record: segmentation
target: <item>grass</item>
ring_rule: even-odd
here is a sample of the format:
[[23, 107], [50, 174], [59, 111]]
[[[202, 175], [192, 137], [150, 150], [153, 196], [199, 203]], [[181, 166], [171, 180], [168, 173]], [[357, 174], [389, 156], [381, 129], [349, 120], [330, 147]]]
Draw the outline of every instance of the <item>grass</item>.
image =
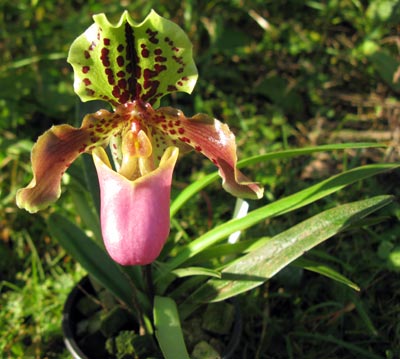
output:
[[[176, 95], [165, 101], [189, 114], [200, 112], [212, 114], [230, 125], [236, 133], [241, 158], [283, 149], [349, 141], [374, 141], [387, 143], [387, 149], [354, 150], [331, 152], [327, 155], [298, 156], [290, 160], [277, 159], [246, 169], [247, 173], [265, 185], [267, 200], [272, 201], [299, 190], [334, 173], [363, 164], [399, 161], [399, 84], [395, 81], [399, 62], [399, 38], [396, 32], [400, 1], [374, 1], [367, 2], [336, 0], [323, 3], [312, 1], [189, 1], [139, 1], [126, 5], [132, 16], [140, 21], [151, 7], [182, 26], [193, 42], [200, 78], [193, 95]], [[16, 189], [30, 181], [29, 151], [37, 136], [53, 124], [79, 122], [75, 115], [77, 99], [72, 90], [72, 72], [65, 60], [69, 45], [90, 23], [92, 13], [105, 12], [112, 19], [116, 19], [124, 7], [107, 1], [19, 1], [0, 5], [0, 23], [5, 30], [0, 37], [0, 80], [2, 84], [0, 91], [0, 351], [8, 358], [68, 358], [62, 343], [60, 324], [62, 306], [69, 289], [83, 274], [83, 270], [71, 260], [48, 234], [45, 220], [51, 212], [60, 211], [78, 221], [67, 191], [55, 206], [34, 216], [17, 209], [14, 200]], [[265, 285], [240, 298], [245, 317], [244, 332], [238, 358], [396, 358], [400, 356], [400, 287], [398, 279], [400, 243], [398, 238], [400, 209], [396, 203], [358, 228], [333, 239], [307, 254], [306, 258], [326, 262], [360, 286], [360, 292], [294, 266], [288, 267]], [[338, 194], [289, 215], [284, 222], [278, 219], [268, 221], [249, 231], [246, 236], [273, 235], [308, 216], [340, 203], [384, 193], [398, 194], [399, 172], [379, 176], [356, 184]], [[218, 182], [187, 205], [171, 235], [190, 238], [230, 218], [235, 200], [222, 193]], [[190, 153], [177, 167], [174, 193], [213, 168], [200, 157]]]

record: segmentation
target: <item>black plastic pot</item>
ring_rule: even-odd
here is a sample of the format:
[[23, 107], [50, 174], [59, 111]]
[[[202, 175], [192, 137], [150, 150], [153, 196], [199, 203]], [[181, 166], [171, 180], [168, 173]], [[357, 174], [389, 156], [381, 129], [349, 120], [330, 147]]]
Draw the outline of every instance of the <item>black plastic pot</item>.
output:
[[78, 347], [76, 336], [76, 326], [79, 320], [80, 315], [76, 308], [76, 304], [85, 294], [81, 288], [82, 288], [86, 291], [91, 290], [91, 286], [90, 282], [89, 277], [85, 276], [72, 290], [68, 296], [63, 309], [62, 324], [62, 328], [64, 336], [64, 342], [68, 351], [69, 351], [73, 358], [74, 359], [93, 359], [84, 354], [79, 346]]
[[[70, 353], [73, 359], [97, 359], [99, 354], [85, 353], [79, 345], [76, 335], [78, 322], [82, 319], [82, 316], [77, 309], [76, 306], [80, 299], [89, 294], [95, 295], [92, 285], [88, 276], [85, 276], [71, 291], [64, 305], [62, 321], [62, 328], [64, 336], [64, 341], [67, 349]], [[230, 340], [226, 347], [226, 351], [222, 355], [222, 359], [229, 359], [233, 358], [233, 355], [239, 344], [242, 333], [242, 319], [240, 309], [237, 303], [234, 303], [235, 307], [235, 318]]]

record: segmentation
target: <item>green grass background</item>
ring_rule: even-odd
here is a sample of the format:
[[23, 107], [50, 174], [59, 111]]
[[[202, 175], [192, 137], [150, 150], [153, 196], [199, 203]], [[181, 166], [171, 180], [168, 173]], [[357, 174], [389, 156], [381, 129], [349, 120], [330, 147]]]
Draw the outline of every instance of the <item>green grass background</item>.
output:
[[[139, 23], [152, 7], [160, 14], [178, 23], [187, 33], [194, 45], [194, 54], [200, 77], [193, 95], [177, 94], [164, 100], [164, 104], [181, 108], [188, 116], [203, 111], [229, 124], [237, 138], [240, 158], [279, 150], [331, 143], [366, 141], [385, 143], [386, 149], [352, 150], [272, 161], [246, 169], [246, 173], [264, 185], [267, 201], [273, 201], [310, 185], [333, 174], [363, 164], [399, 161], [400, 117], [400, 40], [399, 31], [400, 1], [381, 0], [283, 1], [263, 0], [175, 1], [100, 1], [0, 0], [0, 337], [0, 358], [68, 358], [62, 342], [60, 321], [63, 303], [69, 290], [84, 272], [49, 235], [45, 221], [52, 212], [60, 212], [80, 224], [67, 189], [56, 205], [36, 215], [31, 215], [15, 207], [15, 191], [30, 181], [29, 152], [37, 136], [54, 124], [67, 123], [79, 125], [79, 100], [72, 89], [73, 73], [65, 59], [71, 42], [91, 24], [91, 15], [103, 12], [115, 22], [126, 8]], [[265, 285], [240, 298], [245, 317], [243, 338], [237, 358], [361, 358], [360, 349], [368, 353], [370, 358], [400, 358], [400, 245], [399, 206], [395, 203], [356, 231], [351, 231], [320, 246], [306, 256], [324, 260], [360, 286], [360, 292], [293, 266], [286, 268]], [[384, 193], [399, 194], [399, 172], [387, 174], [357, 183], [336, 195], [277, 220], [271, 220], [247, 231], [245, 237], [273, 235], [309, 216], [340, 203]], [[219, 184], [215, 184], [194, 199], [176, 219], [171, 235], [190, 239], [231, 218], [235, 199], [222, 192]], [[192, 181], [215, 169], [197, 154], [189, 154], [179, 162], [175, 176], [173, 196]]]

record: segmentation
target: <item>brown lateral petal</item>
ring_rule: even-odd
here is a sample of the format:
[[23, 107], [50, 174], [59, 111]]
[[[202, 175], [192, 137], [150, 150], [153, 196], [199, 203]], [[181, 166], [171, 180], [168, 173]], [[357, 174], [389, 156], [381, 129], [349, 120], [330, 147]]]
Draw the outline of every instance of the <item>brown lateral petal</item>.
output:
[[90, 152], [96, 146], [100, 145], [106, 141], [109, 135], [105, 129], [112, 130], [110, 113], [104, 109], [93, 114], [85, 116], [81, 128], [75, 128], [66, 124], [54, 126], [39, 137], [32, 150], [31, 157], [33, 173], [33, 178], [29, 184], [25, 188], [18, 190], [16, 199], [18, 207], [23, 208], [32, 213], [45, 208], [60, 197], [61, 191], [60, 185], [62, 176], [71, 163], [83, 152]]
[[191, 118], [186, 118], [183, 112], [167, 107], [158, 109], [156, 114], [161, 115], [165, 118], [164, 122], [156, 125], [163, 131], [165, 135], [180, 141], [206, 156], [219, 168], [219, 173], [223, 180], [223, 186], [226, 191], [237, 197], [253, 199], [260, 199], [263, 195], [263, 189], [249, 179], [240, 171], [236, 167], [237, 160], [235, 136], [230, 130], [228, 126], [215, 119], [203, 114], [198, 114]]

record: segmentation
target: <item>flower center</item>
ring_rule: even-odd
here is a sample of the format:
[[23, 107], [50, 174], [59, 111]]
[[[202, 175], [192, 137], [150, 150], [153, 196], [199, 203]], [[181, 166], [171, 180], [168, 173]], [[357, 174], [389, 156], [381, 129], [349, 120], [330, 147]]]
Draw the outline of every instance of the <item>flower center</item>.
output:
[[154, 170], [154, 164], [152, 156], [152, 144], [147, 134], [147, 129], [142, 127], [140, 122], [135, 119], [130, 119], [130, 124], [123, 134], [122, 139], [122, 157], [121, 166], [118, 172], [128, 179], [133, 180], [146, 174]]

